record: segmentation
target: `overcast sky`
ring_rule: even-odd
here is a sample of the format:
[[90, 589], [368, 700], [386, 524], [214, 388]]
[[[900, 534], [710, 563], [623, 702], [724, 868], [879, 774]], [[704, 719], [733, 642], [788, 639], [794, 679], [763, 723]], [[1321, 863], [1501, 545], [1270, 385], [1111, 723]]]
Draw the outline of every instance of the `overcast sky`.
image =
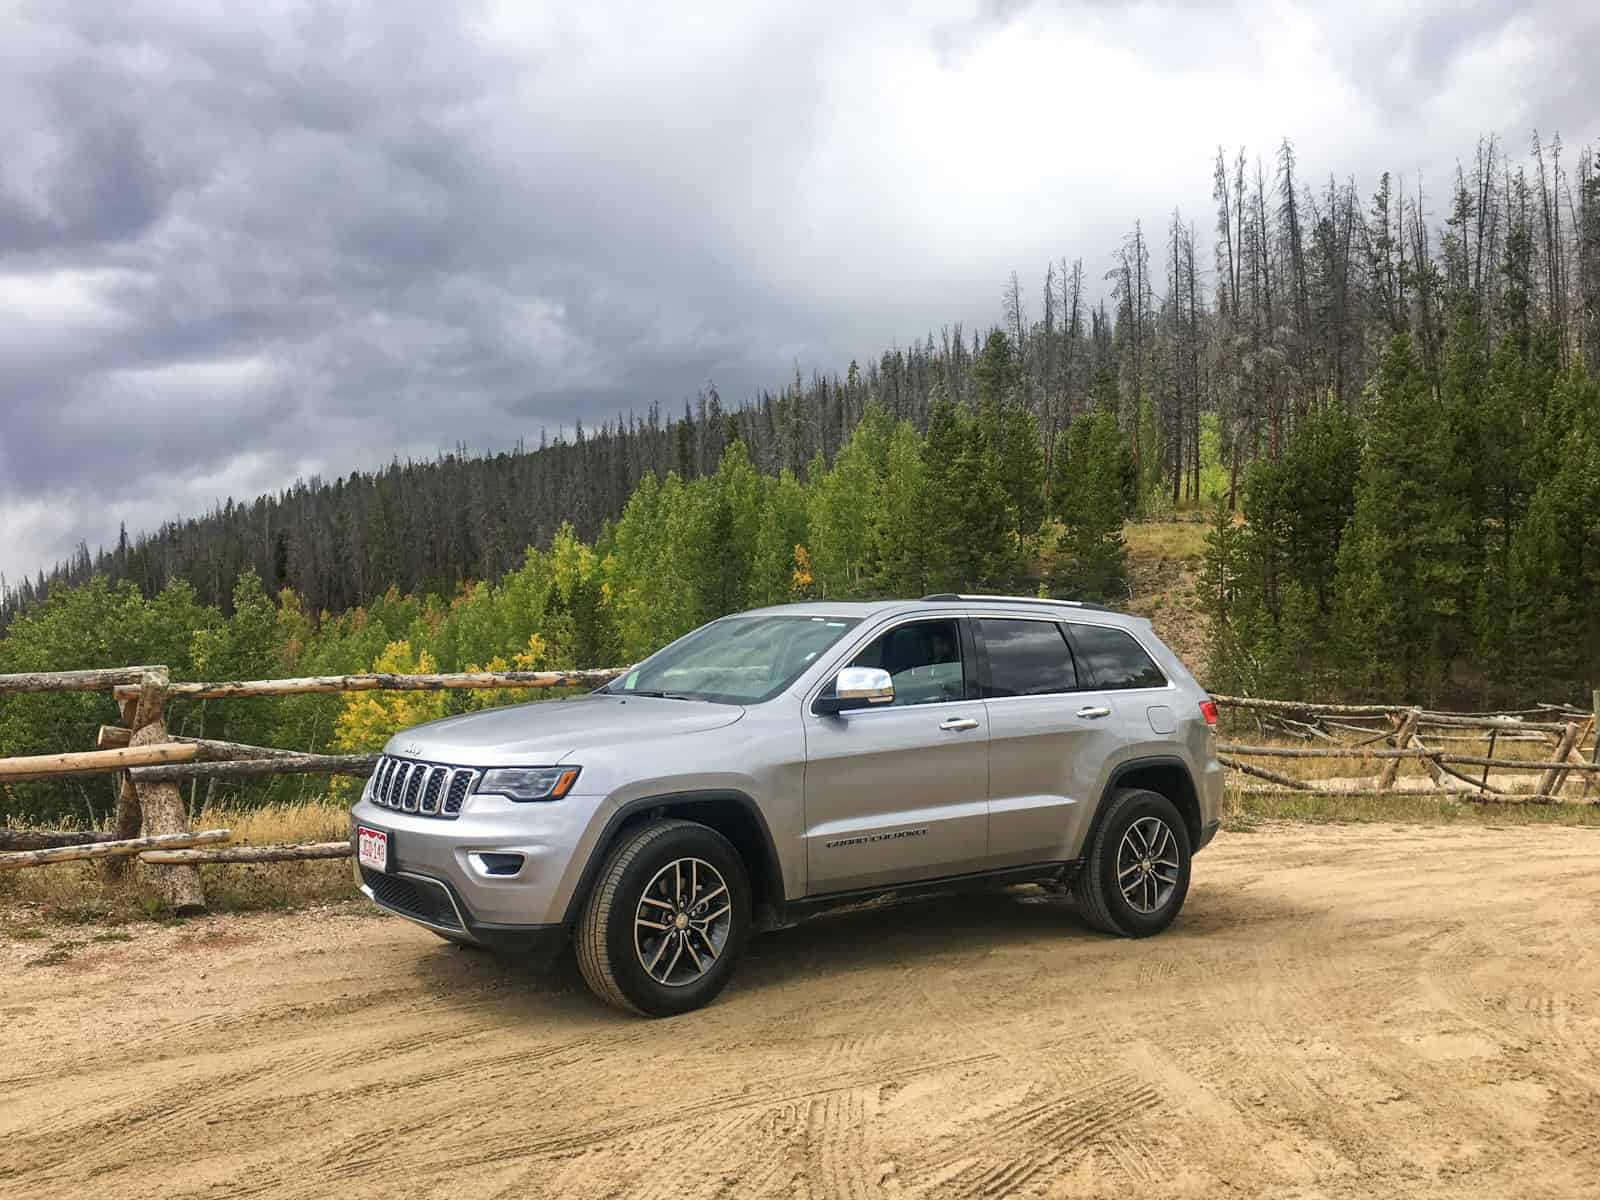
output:
[[481, 451], [658, 401], [671, 412], [712, 379], [730, 404], [813, 368], [832, 372], [951, 322], [997, 322], [1003, 283], [1015, 268], [1036, 297], [1047, 259], [1081, 256], [1096, 283], [1135, 217], [1159, 228], [1178, 204], [1211, 241], [1210, 169], [1218, 143], [1268, 155], [1290, 135], [1306, 179], [1354, 175], [1365, 196], [1384, 167], [1443, 186], [1481, 132], [1496, 132], [1520, 155], [1535, 127], [1576, 147], [1600, 137], [1600, 5], [1590, 0], [1342, 0], [1338, 3], [773, 3], [200, 3], [189, 0], [0, 0], [0, 571], [14, 579], [68, 554], [213, 503], [464, 444]]

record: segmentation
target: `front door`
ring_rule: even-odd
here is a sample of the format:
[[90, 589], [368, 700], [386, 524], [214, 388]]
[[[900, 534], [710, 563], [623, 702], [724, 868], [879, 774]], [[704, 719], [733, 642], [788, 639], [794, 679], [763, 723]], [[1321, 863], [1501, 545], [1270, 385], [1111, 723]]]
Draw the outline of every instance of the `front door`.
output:
[[805, 815], [809, 894], [815, 895], [965, 873], [983, 867], [988, 837], [988, 714], [977, 694], [974, 664], [965, 652], [958, 619], [904, 622], [875, 637], [847, 664], [888, 670], [895, 686], [894, 704], [828, 716], [806, 709]]

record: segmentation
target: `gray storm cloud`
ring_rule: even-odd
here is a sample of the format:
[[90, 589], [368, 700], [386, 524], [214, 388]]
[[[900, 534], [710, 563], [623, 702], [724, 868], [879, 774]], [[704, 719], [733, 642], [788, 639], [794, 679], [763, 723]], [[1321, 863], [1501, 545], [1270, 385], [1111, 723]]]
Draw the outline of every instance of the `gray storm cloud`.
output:
[[1600, 93], [1586, 82], [1600, 47], [1600, 17], [1592, 4], [997, 4], [730, 6], [681, 13], [658, 5], [370, 4], [213, 5], [52, 0], [0, 11], [0, 492], [0, 571], [14, 577], [117, 534], [238, 496], [458, 445], [485, 450], [658, 402], [671, 412], [711, 378], [732, 402], [812, 368], [832, 371], [949, 323], [993, 321], [1008, 272], [1041, 277], [1047, 259], [1082, 256], [1094, 277], [1135, 218], [1159, 224], [1177, 204], [1203, 229], [1210, 226], [1209, 163], [1219, 142], [1269, 155], [1283, 135], [1296, 139], [1303, 178], [1354, 174], [1365, 192], [1384, 168], [1444, 182], [1481, 132], [1498, 131], [1517, 152], [1535, 126], [1579, 143], [1600, 134]]

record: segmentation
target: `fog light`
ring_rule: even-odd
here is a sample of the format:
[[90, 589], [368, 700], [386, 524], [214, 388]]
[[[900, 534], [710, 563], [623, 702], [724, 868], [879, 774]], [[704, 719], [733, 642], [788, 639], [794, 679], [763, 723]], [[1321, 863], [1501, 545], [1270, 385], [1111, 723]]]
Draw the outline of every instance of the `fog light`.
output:
[[491, 876], [513, 876], [519, 873], [526, 858], [523, 854], [481, 852], [473, 853], [469, 856], [480, 873]]

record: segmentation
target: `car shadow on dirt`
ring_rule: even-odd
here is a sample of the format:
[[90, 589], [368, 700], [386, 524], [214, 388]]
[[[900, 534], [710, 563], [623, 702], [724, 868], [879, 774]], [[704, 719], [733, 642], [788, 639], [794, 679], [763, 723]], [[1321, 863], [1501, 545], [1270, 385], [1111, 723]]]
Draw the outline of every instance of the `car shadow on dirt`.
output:
[[[1202, 905], [1191, 903], [1166, 933], [1146, 943], [1133, 943], [1095, 931], [1082, 922], [1069, 899], [1031, 886], [997, 892], [933, 897], [905, 903], [876, 902], [819, 916], [792, 928], [752, 936], [727, 995], [754, 993], [824, 976], [846, 980], [857, 973], [889, 970], [978, 967], [984, 959], [1011, 951], [1061, 953], [1071, 960], [1099, 961], [1111, 947], [1136, 945], [1172, 948], [1173, 944], [1310, 915], [1286, 899], [1256, 892], [1248, 898], [1211, 894]], [[502, 1005], [510, 1017], [572, 1018], [584, 1022], [637, 1019], [605, 1007], [585, 986], [570, 946], [549, 969], [510, 956], [440, 944], [424, 949], [415, 963], [419, 985], [442, 1005]]]

